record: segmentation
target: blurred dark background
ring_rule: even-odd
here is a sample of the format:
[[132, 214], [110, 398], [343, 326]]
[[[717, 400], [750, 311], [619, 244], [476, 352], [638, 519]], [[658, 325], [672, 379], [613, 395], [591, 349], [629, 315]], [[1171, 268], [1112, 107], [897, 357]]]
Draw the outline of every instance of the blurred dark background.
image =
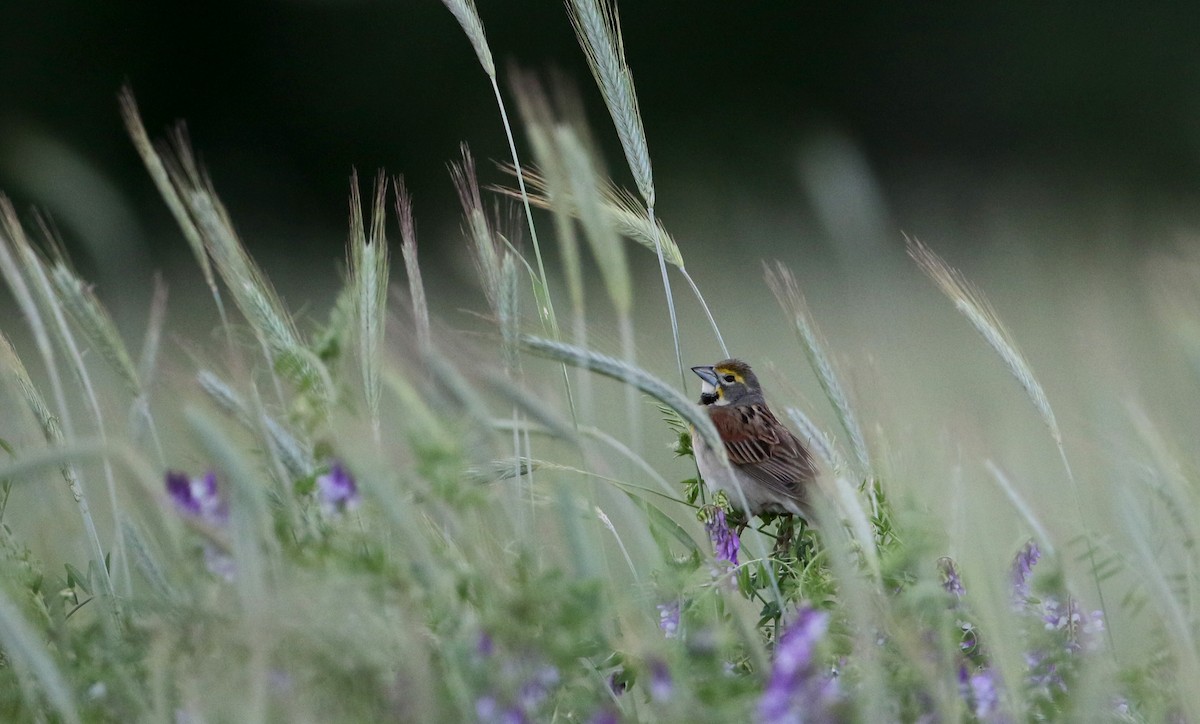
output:
[[[783, 233], [816, 249], [869, 252], [868, 236], [898, 240], [901, 229], [933, 237], [942, 245], [988, 243], [981, 226], [1011, 223], [1035, 244], [1087, 247], [1107, 237], [1147, 244], [1194, 217], [1200, 177], [1200, 5], [1177, 3], [851, 3], [805, 8], [790, 2], [626, 2], [619, 9], [658, 181], [661, 214], [688, 245], [722, 246], [745, 239], [748, 220], [761, 236]], [[182, 119], [252, 251], [327, 264], [343, 255], [349, 173], [404, 173], [413, 192], [426, 260], [439, 265], [438, 244], [457, 243], [457, 204], [445, 167], [469, 141], [486, 183], [504, 179], [486, 161], [508, 155], [490, 89], [457, 22], [437, 0], [158, 3], [7, 0], [0, 8], [0, 187], [25, 210], [35, 205], [48, 213], [84, 268], [105, 277], [135, 254], [159, 264], [186, 249], [125, 136], [115, 97], [124, 82], [131, 83], [152, 134]], [[560, 1], [479, 0], [479, 8], [502, 75], [510, 62], [535, 70], [560, 69], [579, 84], [616, 179], [632, 187], [619, 148]]]

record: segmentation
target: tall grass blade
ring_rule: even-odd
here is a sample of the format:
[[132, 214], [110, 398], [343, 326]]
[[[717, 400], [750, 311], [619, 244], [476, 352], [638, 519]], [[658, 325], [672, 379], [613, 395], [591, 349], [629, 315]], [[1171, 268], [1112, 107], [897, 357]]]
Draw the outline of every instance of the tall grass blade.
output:
[[[83, 389], [100, 434], [104, 435], [104, 420], [84, 362], [66, 321], [64, 312], [47, 276], [41, 259], [34, 250], [17, 218], [15, 210], [7, 198], [0, 195], [0, 273], [5, 277], [33, 331], [53, 386], [56, 400], [66, 427], [60, 427], [57, 418], [37, 393], [13, 347], [5, 338], [2, 345], [8, 348], [10, 364], [17, 375], [27, 402], [41, 423], [48, 440], [60, 442], [73, 437], [67, 400], [59, 378], [50, 338], [51, 333], [66, 354]], [[76, 472], [63, 469], [94, 546], [92, 562], [98, 570], [106, 601], [115, 617], [119, 620], [120, 608], [108, 569], [104, 564], [104, 554], [83, 489]], [[111, 465], [105, 460], [103, 464], [109, 500], [115, 517], [120, 515]], [[38, 303], [45, 308], [51, 324], [46, 325]], [[118, 539], [114, 544], [120, 554], [123, 543]], [[118, 561], [122, 566], [126, 562], [123, 555], [118, 555]]]
[[780, 305], [791, 318], [809, 363], [816, 374], [821, 387], [834, 409], [843, 428], [846, 432], [859, 467], [867, 475], [873, 475], [870, 456], [862, 429], [849, 398], [837, 375], [830, 359], [824, 350], [824, 343], [818, 328], [812, 319], [794, 276], [782, 263], [777, 263], [774, 269], [765, 267], [765, 278]]
[[398, 176], [392, 180], [396, 198], [396, 211], [401, 233], [401, 250], [406, 272], [414, 317], [418, 344], [423, 354], [429, 355], [431, 341], [430, 320], [426, 295], [419, 264], [412, 200], [402, 177]]
[[622, 38], [615, 7], [604, 0], [568, 0], [569, 15], [580, 45], [584, 52], [611, 116], [628, 163], [640, 192], [649, 207], [654, 207], [655, 194], [651, 164], [631, 72], [625, 58]]
[[[498, 81], [491, 52], [473, 0], [443, 0], [449, 9], [459, 21], [475, 49], [484, 70], [488, 77], [498, 109], [519, 187], [519, 192], [534, 252], [537, 270], [532, 279], [532, 290], [537, 314], [545, 331], [555, 339], [560, 339], [560, 330], [553, 304], [537, 231], [533, 218], [513, 132]], [[565, 366], [562, 370], [565, 389], [574, 415], [574, 406], [569, 379]]]
[[[702, 436], [719, 456], [719, 464], [726, 466], [730, 464], [725, 454], [725, 448], [708, 414], [673, 388], [640, 368], [612, 357], [570, 345], [529, 335], [522, 335], [521, 344], [526, 350], [546, 358], [590, 370], [632, 386], [662, 403], [676, 412], [693, 427], [694, 433]], [[774, 571], [767, 566], [767, 572], [775, 600], [782, 606], [783, 600]], [[743, 492], [739, 486], [735, 492], [735, 502], [743, 509], [750, 509]], [[761, 558], [766, 559], [767, 553], [761, 540], [754, 538], [752, 542]]]
[[694, 427], [696, 431], [718, 451], [723, 451], [724, 447], [710, 418], [697, 405], [670, 386], [642, 369], [610, 356], [547, 339], [529, 335], [522, 335], [520, 341], [523, 349], [546, 358], [586, 369], [632, 386], [669, 407]]
[[6, 662], [14, 666], [19, 674], [26, 701], [31, 705], [43, 697], [64, 721], [74, 723], [81, 721], [70, 685], [48, 652], [41, 636], [24, 618], [4, 590], [0, 588], [0, 641]]
[[[1095, 558], [1095, 548], [1092, 531], [1084, 515], [1077, 482], [1069, 464], [1061, 432], [1053, 411], [1043, 389], [1009, 333], [986, 298], [957, 271], [914, 237], [906, 237], [909, 254], [918, 265], [954, 304], [999, 356], [1024, 390], [1049, 430], [1056, 444], [1070, 483], [1077, 512], [1085, 533], [1088, 558], [1099, 601], [1107, 621], [1109, 618]], [[1106, 628], [1110, 650], [1114, 648], [1112, 626]]]
[[142, 121], [131, 88], [125, 85], [118, 94], [122, 117], [136, 149], [159, 192], [181, 229], [214, 299], [224, 322], [224, 307], [202, 236], [154, 143], [150, 139]]
[[663, 242], [659, 236], [655, 219], [655, 189], [649, 153], [631, 73], [625, 58], [622, 37], [615, 7], [604, 0], [568, 0], [569, 15], [580, 45], [583, 49], [611, 116], [635, 182], [646, 205], [646, 217], [653, 234], [653, 241], [659, 264], [667, 305], [681, 386], [686, 386], [677, 316], [663, 249]]
[[387, 318], [387, 293], [389, 274], [389, 254], [385, 233], [385, 216], [386, 178], [381, 174], [377, 176], [369, 238], [364, 227], [356, 174], [352, 179], [351, 203], [350, 266], [350, 278], [354, 293], [358, 332], [360, 366], [373, 433], [376, 443], [380, 442], [381, 355]]
[[459, 23], [469, 40], [485, 73], [490, 77], [495, 77], [495, 66], [490, 48], [486, 38], [482, 23], [473, 0], [442, 0], [445, 5]]
[[[303, 345], [293, 321], [273, 288], [245, 249], [224, 206], [216, 195], [211, 182], [197, 163], [184, 132], [181, 128], [174, 136], [171, 148], [163, 150], [155, 157], [165, 169], [168, 181], [186, 213], [186, 225], [195, 231], [242, 314], [249, 323], [266, 357], [276, 371], [287, 376], [299, 389], [312, 391], [320, 406], [329, 405], [335, 394], [332, 381], [323, 363]], [[282, 390], [277, 384], [277, 391], [282, 397]]]
[[166, 468], [166, 460], [157, 426], [154, 421], [150, 406], [150, 391], [156, 374], [163, 328], [166, 320], [167, 298], [167, 288], [160, 275], [156, 273], [154, 277], [154, 287], [149, 314], [137, 365], [137, 373], [141, 386], [141, 394], [133, 401], [131, 411], [133, 435], [135, 441], [141, 440], [143, 435], [148, 433], [153, 444], [160, 468]]
[[949, 265], [915, 237], [906, 237], [909, 254], [921, 269], [954, 304], [998, 355], [1021, 386], [1049, 429], [1056, 444], [1062, 448], [1062, 435], [1052, 409], [1042, 387], [988, 300], [960, 272]]
[[1003, 470], [989, 458], [984, 463], [988, 472], [1000, 487], [1018, 512], [1025, 520], [1033, 531], [1037, 541], [1049, 555], [1054, 555], [1054, 545], [1053, 540], [1029, 504], [1017, 490]]
[[[603, 186], [602, 209], [613, 230], [656, 254], [660, 248], [665, 261], [678, 269], [699, 303], [725, 356], [731, 356], [713, 315], [700, 290], [686, 269], [679, 246], [660, 221], [651, 217], [646, 207], [627, 191], [618, 188], [609, 180]], [[526, 171], [524, 175], [534, 192], [528, 195], [531, 205], [550, 210], [556, 214], [565, 213], [579, 218], [579, 206], [563, 189], [568, 185], [564, 182], [555, 182], [553, 169], [546, 167], [542, 174]], [[491, 186], [491, 190], [517, 198], [520, 192], [504, 186]], [[515, 174], [513, 167], [501, 164], [502, 170]]]

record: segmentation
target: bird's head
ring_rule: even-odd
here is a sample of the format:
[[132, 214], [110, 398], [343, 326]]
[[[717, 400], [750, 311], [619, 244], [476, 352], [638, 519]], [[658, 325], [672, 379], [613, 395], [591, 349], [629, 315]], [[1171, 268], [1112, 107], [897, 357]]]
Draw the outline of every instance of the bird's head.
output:
[[761, 395], [761, 388], [755, 375], [748, 364], [736, 359], [728, 359], [712, 365], [692, 367], [692, 371], [703, 380], [699, 402], [703, 405], [725, 405], [732, 404], [750, 395]]

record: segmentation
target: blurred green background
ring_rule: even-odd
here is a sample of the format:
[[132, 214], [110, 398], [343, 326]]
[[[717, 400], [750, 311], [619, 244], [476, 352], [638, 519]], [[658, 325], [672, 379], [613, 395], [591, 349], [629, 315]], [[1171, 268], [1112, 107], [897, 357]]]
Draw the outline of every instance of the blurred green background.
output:
[[[992, 459], [1011, 475], [1060, 540], [1072, 540], [1083, 518], [1100, 534], [1115, 529], [1109, 485], [1137, 479], [1129, 409], [1144, 409], [1167, 429], [1194, 431], [1200, 411], [1191, 396], [1200, 337], [1200, 255], [1182, 255], [1200, 226], [1200, 6], [1173, 4], [851, 4], [805, 8], [789, 2], [626, 2], [620, 19], [656, 174], [659, 215], [675, 236], [734, 353], [752, 358], [773, 398], [803, 407], [826, 431], [838, 426], [761, 277], [760, 260], [780, 259], [793, 268], [855, 396], [883, 475], [901, 496], [921, 499], [960, 540], [974, 541], [1002, 570], [1026, 532], [980, 463]], [[302, 321], [324, 320], [345, 251], [349, 174], [403, 173], [413, 193], [423, 265], [433, 307], [446, 327], [487, 327], [469, 312], [483, 308], [446, 165], [469, 141], [484, 185], [507, 180], [487, 162], [508, 156], [490, 88], [459, 25], [439, 2], [9, 2], [0, 5], [0, 186], [23, 209], [42, 209], [131, 340], [141, 339], [153, 270], [163, 268], [172, 290], [171, 331], [182, 321], [203, 336], [217, 325], [210, 303], [189, 305], [203, 291], [193, 260], [122, 129], [115, 94], [129, 82], [152, 133], [183, 120], [246, 244]], [[904, 256], [903, 231], [918, 236], [985, 290], [1025, 351], [1056, 408], [1085, 497], [1080, 505], [1064, 483], [1057, 450], [1006, 368]], [[541, 72], [557, 69], [579, 86], [614, 178], [631, 187], [619, 146], [560, 2], [478, 2], [503, 79], [508, 62]], [[630, 257], [638, 282], [639, 363], [674, 383], [675, 367], [655, 264], [631, 244]], [[685, 362], [704, 364], [720, 357], [697, 306], [679, 290]], [[618, 347], [601, 292], [590, 307], [589, 342], [603, 352]], [[647, 444], [669, 465], [666, 429], [646, 405]], [[601, 419], [620, 420], [621, 390], [599, 383], [615, 409]], [[16, 313], [5, 306], [0, 325], [18, 336]], [[681, 479], [691, 468], [678, 461], [671, 473]]]
[[[872, 2], [805, 7], [792, 3], [626, 2], [619, 9], [659, 184], [660, 213], [688, 247], [717, 248], [762, 239], [803, 244], [806, 255], [858, 254], [882, 243], [896, 248], [900, 228], [942, 245], [986, 245], [989, 228], [1008, 224], [1037, 245], [1086, 249], [1109, 235], [1138, 245], [1169, 237], [1179, 224], [1194, 221], [1200, 174], [1200, 6], [1179, 3], [1078, 5]], [[183, 119], [252, 250], [312, 256], [322, 266], [342, 256], [349, 170], [403, 172], [415, 194], [427, 261], [459, 266], [435, 255], [457, 226], [457, 203], [444, 167], [465, 139], [481, 160], [505, 158], [506, 149], [485, 79], [455, 20], [436, 0], [160, 3], [9, 0], [0, 6], [0, 187], [22, 204], [35, 204], [50, 214], [82, 265], [109, 279], [132, 257], [160, 263], [184, 249], [122, 130], [114, 96], [123, 81], [132, 84], [152, 132]], [[498, 62], [539, 70], [559, 69], [580, 86], [618, 181], [628, 182], [618, 147], [560, 2], [480, 0], [479, 9]], [[500, 178], [483, 162], [484, 182]]]

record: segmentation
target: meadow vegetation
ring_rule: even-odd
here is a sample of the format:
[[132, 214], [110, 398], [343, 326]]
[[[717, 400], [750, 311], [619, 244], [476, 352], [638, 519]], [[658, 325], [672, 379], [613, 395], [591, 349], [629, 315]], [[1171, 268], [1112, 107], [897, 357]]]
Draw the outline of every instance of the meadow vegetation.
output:
[[[998, 378], [1007, 409], [977, 442], [935, 430], [902, 430], [844, 370], [860, 366], [828, 343], [788, 261], [752, 266], [744, 283], [769, 289], [780, 306], [755, 313], [789, 332], [787, 378], [813, 380], [822, 397], [802, 406], [785, 385], [767, 390], [778, 415], [809, 444], [823, 469], [812, 520], [740, 520], [727, 499], [708, 496], [690, 464], [692, 436], [717, 437], [684, 370], [713, 359], [684, 359], [685, 346], [758, 361], [708, 304], [685, 262], [688, 249], [656, 214], [655, 176], [615, 12], [602, 0], [569, 0], [568, 11], [612, 119], [636, 192], [608, 180], [575, 98], [527, 73], [498, 74], [481, 20], [470, 0], [445, 0], [478, 57], [511, 148], [501, 183], [484, 188], [466, 146], [451, 171], [463, 205], [462, 241], [475, 259], [485, 332], [462, 333], [429, 310], [440, 285], [423, 278], [413, 200], [401, 177], [377, 176], [365, 201], [353, 179], [345, 283], [319, 325], [297, 319], [250, 253], [181, 129], [157, 141], [144, 129], [130, 90], [120, 100], [134, 146], [183, 233], [220, 324], [194, 339], [166, 327], [167, 289], [157, 289], [141, 342], [124, 339], [101, 301], [44, 229], [0, 198], [0, 270], [19, 313], [5, 316], [0, 361], [5, 417], [0, 427], [0, 717], [7, 721], [723, 721], [1200, 721], [1200, 615], [1199, 498], [1188, 430], [1094, 384], [1088, 404], [1106, 415], [1087, 426], [1063, 415], [983, 292], [915, 237], [906, 249], [960, 317], [940, 320], [979, 333], [958, 341], [996, 352], [981, 374]], [[1160, 307], [1184, 354], [1192, 354], [1200, 317], [1193, 266], [1177, 266]], [[661, 305], [671, 331], [651, 350], [637, 334], [638, 307]], [[997, 463], [1011, 439], [1039, 463], [1036, 486]], [[55, 541], [62, 560], [41, 559], [27, 538], [33, 526]], [[639, 289], [632, 269], [649, 264], [660, 289]], [[495, 216], [491, 199], [516, 199], [512, 220]], [[1194, 377], [1183, 379], [1175, 405], [1194, 403]], [[638, 358], [673, 360], [665, 374]]]

